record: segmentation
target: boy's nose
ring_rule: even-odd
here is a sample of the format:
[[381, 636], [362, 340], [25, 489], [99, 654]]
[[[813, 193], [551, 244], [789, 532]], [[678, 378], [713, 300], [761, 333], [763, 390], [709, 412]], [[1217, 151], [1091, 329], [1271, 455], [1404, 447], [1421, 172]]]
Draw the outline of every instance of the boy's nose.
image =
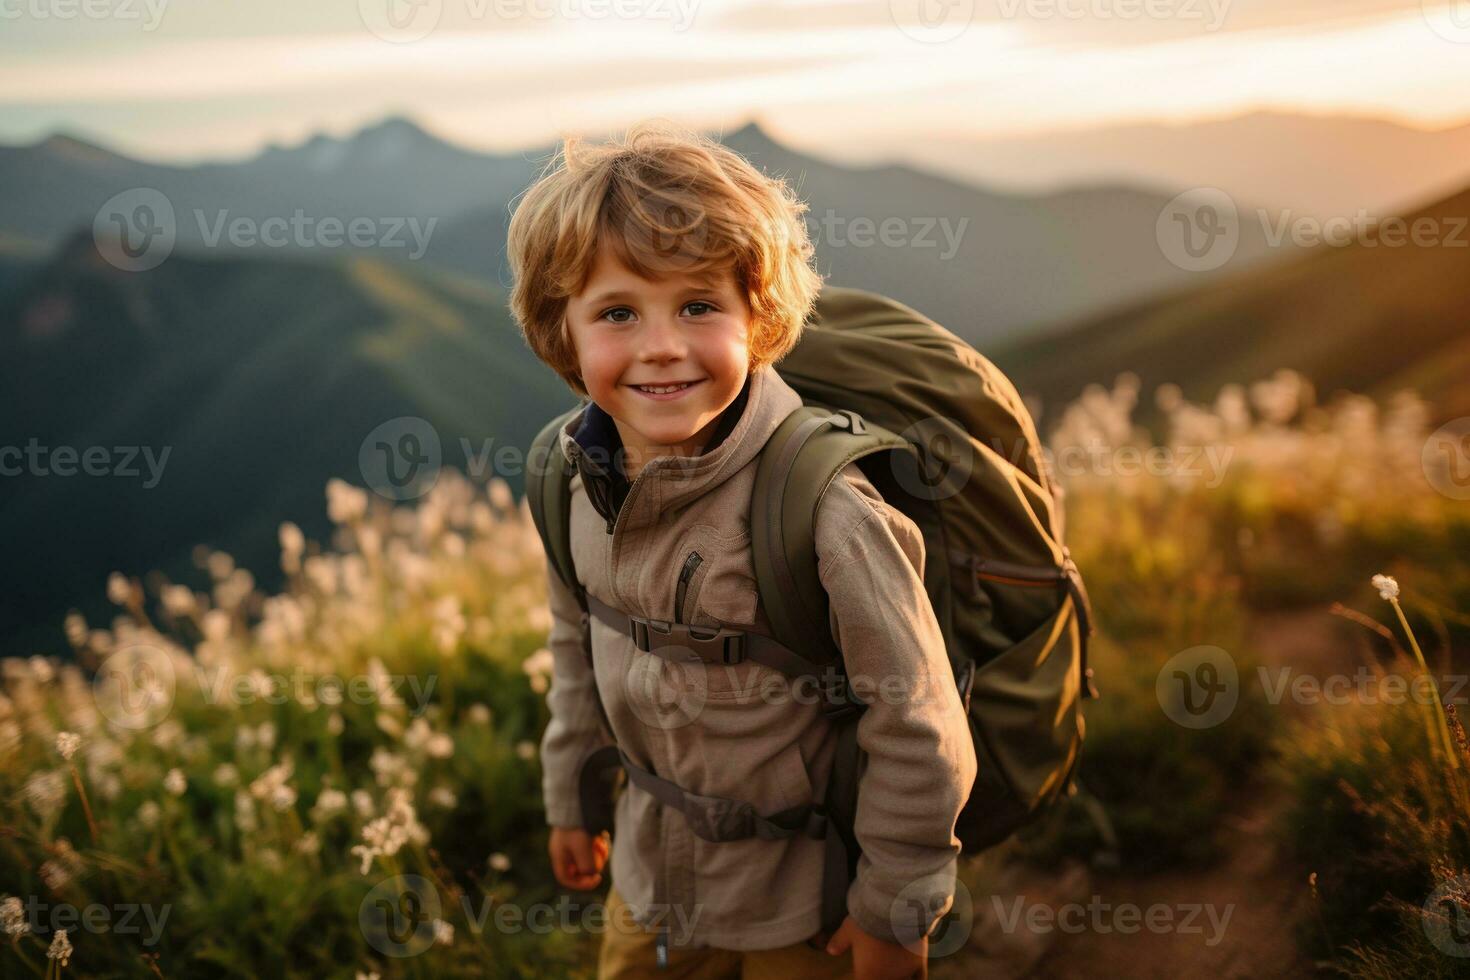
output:
[[649, 319], [640, 336], [640, 357], [646, 361], [665, 360], [680, 356], [684, 353], [686, 345], [683, 335], [677, 324], [667, 318], [655, 317]]

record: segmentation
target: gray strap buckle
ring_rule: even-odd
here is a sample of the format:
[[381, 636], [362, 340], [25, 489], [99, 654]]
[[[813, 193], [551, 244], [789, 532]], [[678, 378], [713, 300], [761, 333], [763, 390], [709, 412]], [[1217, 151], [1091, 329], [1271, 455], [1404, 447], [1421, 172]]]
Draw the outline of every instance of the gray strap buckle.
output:
[[680, 650], [691, 651], [696, 658], [707, 663], [732, 665], [742, 662], [746, 657], [746, 641], [744, 632], [727, 628], [712, 629], [657, 620], [648, 620], [629, 616], [630, 634], [636, 648], [672, 660], [684, 660], [689, 658], [677, 655]]

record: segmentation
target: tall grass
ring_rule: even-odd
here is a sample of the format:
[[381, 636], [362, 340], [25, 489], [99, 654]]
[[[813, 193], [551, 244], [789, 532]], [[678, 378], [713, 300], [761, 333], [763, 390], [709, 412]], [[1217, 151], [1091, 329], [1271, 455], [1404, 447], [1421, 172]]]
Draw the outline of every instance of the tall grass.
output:
[[1371, 664], [1376, 677], [1424, 680], [1405, 697], [1366, 698], [1341, 706], [1295, 740], [1285, 762], [1296, 800], [1286, 822], [1297, 854], [1312, 871], [1317, 917], [1304, 927], [1304, 940], [1340, 974], [1358, 977], [1470, 977], [1470, 745], [1454, 705], [1444, 711], [1441, 691], [1399, 606], [1397, 582], [1380, 577], [1374, 581], [1394, 607], [1414, 655], [1397, 648], [1386, 662]]
[[[336, 481], [327, 487], [333, 539], [320, 545], [281, 525], [285, 591], [267, 597], [227, 554], [203, 553], [204, 587], [114, 576], [107, 589], [119, 612], [109, 625], [66, 620], [73, 658], [37, 657], [0, 664], [0, 900], [0, 975], [122, 976], [591, 976], [597, 936], [585, 930], [500, 928], [492, 911], [559, 899], [545, 864], [538, 745], [549, 666], [543, 552], [527, 513], [498, 479], [480, 489], [448, 470], [418, 506], [396, 506]], [[1212, 405], [1190, 405], [1167, 387], [1159, 393], [1167, 430], [1160, 441], [1132, 422], [1137, 383], [1090, 391], [1066, 412], [1048, 442], [1058, 463], [1069, 447], [1105, 461], [1063, 471], [1071, 548], [1088, 581], [1100, 629], [1091, 658], [1104, 699], [1089, 704], [1082, 778], [1114, 837], [1099, 832], [1095, 808], [1069, 808], [1027, 837], [1032, 861], [1109, 850], [1128, 870], [1199, 866], [1217, 853], [1222, 824], [1246, 791], [1279, 777], [1296, 802], [1289, 827], [1306, 871], [1316, 870], [1320, 905], [1303, 938], [1356, 976], [1452, 975], [1462, 964], [1429, 941], [1424, 923], [1465, 908], [1455, 882], [1470, 865], [1464, 766], [1449, 765], [1445, 735], [1464, 754], [1454, 718], [1372, 704], [1322, 711], [1304, 731], [1245, 682], [1230, 718], [1202, 731], [1180, 727], [1162, 711], [1155, 681], [1172, 655], [1199, 644], [1224, 648], [1247, 680], [1260, 658], [1247, 644], [1253, 615], [1264, 609], [1349, 596], [1370, 599], [1367, 574], [1382, 567], [1417, 585], [1399, 628], [1437, 637], [1446, 652], [1464, 637], [1470, 587], [1470, 515], [1425, 484], [1418, 469], [1428, 415], [1412, 397], [1397, 398], [1384, 413], [1358, 397], [1318, 407], [1301, 379], [1287, 373], [1248, 388], [1229, 386]], [[416, 922], [413, 957], [364, 926], [382, 883], [418, 876], [440, 905]], [[114, 909], [143, 904], [165, 918], [157, 935], [73, 924], [59, 941], [46, 915], [35, 926], [15, 918], [37, 904]], [[1155, 450], [1172, 463], [1158, 472], [1118, 472], [1125, 453]], [[1188, 473], [1187, 454], [1209, 450], [1224, 467]], [[1434, 655], [1382, 670], [1446, 669]], [[342, 698], [322, 693], [324, 677], [349, 685]]]
[[[45, 974], [58, 905], [109, 909], [111, 928], [93, 930], [71, 921], [69, 971], [92, 976], [296, 976], [576, 975], [587, 961], [586, 936], [497, 930], [488, 909], [554, 896], [546, 869], [536, 740], [542, 726], [549, 659], [540, 543], [527, 515], [498, 480], [483, 494], [448, 471], [418, 508], [394, 507], [338, 482], [328, 487], [336, 549], [326, 552], [283, 525], [282, 560], [290, 582], [282, 595], [263, 596], [225, 554], [208, 555], [209, 591], [159, 582], [152, 597], [136, 582], [115, 575], [108, 589], [123, 611], [107, 629], [68, 619], [76, 663], [38, 657], [5, 661], [0, 714], [0, 887], [36, 921], [7, 931], [0, 974]], [[440, 909], [406, 945], [375, 948], [358, 921], [372, 909], [374, 887], [399, 875], [415, 875], [432, 884]], [[116, 928], [134, 904], [163, 919], [159, 934]], [[158, 704], [136, 698], [142, 684], [156, 688]]]

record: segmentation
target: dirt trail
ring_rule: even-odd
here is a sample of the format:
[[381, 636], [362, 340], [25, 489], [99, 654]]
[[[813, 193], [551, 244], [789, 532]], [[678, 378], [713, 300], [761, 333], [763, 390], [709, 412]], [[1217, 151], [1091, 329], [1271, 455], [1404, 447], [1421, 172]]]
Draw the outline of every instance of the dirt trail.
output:
[[[1212, 868], [1144, 874], [1071, 867], [1050, 875], [1012, 868], [1003, 872], [1003, 886], [974, 899], [974, 927], [967, 948], [933, 962], [934, 980], [1040, 978], [1051, 980], [1124, 977], [1134, 980], [1204, 976], [1213, 980], [1312, 976], [1312, 963], [1297, 949], [1296, 928], [1311, 914], [1309, 886], [1304, 873], [1290, 863], [1275, 831], [1275, 819], [1288, 801], [1283, 790], [1267, 793], [1244, 791], [1239, 810], [1226, 819], [1223, 860]], [[1292, 667], [1294, 674], [1351, 673], [1362, 660], [1349, 625], [1325, 608], [1260, 615], [1253, 620], [1248, 641], [1266, 668]], [[1025, 895], [1021, 908], [1074, 906], [1064, 921], [1045, 909], [1038, 913], [1039, 931], [1014, 918], [1015, 899], [997, 903], [991, 894]], [[1173, 927], [1149, 929], [1146, 917], [1151, 906], [1166, 907]], [[1293, 719], [1303, 719], [1305, 710], [1286, 699], [1281, 704]], [[1254, 686], [1259, 680], [1253, 676], [1241, 680]], [[1165, 910], [1152, 913], [1162, 922]]]

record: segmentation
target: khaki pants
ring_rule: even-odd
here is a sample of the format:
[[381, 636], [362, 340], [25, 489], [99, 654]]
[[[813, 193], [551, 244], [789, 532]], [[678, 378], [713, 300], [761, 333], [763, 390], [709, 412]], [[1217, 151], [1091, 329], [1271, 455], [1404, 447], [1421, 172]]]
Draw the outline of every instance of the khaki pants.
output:
[[668, 948], [668, 966], [659, 968], [655, 958], [655, 936], [654, 932], [615, 927], [614, 923], [631, 921], [615, 888], [610, 886], [606, 903], [606, 926], [599, 955], [597, 980], [785, 980], [798, 977], [804, 980], [853, 980], [853, 966], [851, 949], [836, 957], [803, 942], [780, 948], [755, 951], [737, 951], [708, 947], [700, 949]]

